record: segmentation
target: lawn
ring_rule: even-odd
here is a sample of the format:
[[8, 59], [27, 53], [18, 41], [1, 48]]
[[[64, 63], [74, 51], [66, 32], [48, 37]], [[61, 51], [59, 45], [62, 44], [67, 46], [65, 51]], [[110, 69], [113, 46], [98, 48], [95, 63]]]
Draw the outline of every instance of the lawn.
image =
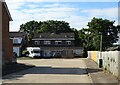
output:
[[29, 60], [34, 58], [26, 57], [19, 57], [16, 59], [21, 60]]

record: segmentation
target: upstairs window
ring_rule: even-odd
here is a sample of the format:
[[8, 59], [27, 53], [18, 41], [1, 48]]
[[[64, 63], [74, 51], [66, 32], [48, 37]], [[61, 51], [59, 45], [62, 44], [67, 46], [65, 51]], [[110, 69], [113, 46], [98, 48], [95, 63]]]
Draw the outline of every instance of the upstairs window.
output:
[[62, 41], [55, 41], [55, 45], [61, 45], [62, 43]]
[[13, 43], [19, 43], [18, 40], [19, 39], [13, 39]]
[[35, 41], [35, 44], [38, 45], [40, 44], [40, 41]]
[[51, 41], [44, 41], [44, 45], [50, 45], [51, 43]]
[[68, 45], [71, 45], [71, 41], [66, 41], [67, 46]]

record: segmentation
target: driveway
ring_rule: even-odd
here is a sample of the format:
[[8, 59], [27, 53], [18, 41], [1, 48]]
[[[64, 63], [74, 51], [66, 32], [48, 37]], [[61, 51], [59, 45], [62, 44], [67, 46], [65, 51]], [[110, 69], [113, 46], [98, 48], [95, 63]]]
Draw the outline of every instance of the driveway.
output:
[[86, 70], [86, 65], [83, 59], [79, 58], [81, 59], [41, 59], [25, 60], [18, 60], [19, 64], [20, 63], [32, 64], [36, 66], [35, 67], [25, 70], [19, 72], [4, 76], [3, 83], [92, 83], [91, 79], [88, 75], [87, 71]]

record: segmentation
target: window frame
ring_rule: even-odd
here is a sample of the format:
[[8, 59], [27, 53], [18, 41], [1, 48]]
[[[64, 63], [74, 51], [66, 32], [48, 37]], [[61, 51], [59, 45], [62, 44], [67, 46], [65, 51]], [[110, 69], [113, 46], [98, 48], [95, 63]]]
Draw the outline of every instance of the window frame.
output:
[[[55, 40], [55, 45], [62, 45], [62, 41], [56, 41]], [[61, 44], [58, 43], [60, 42]]]
[[40, 43], [40, 41], [34, 41], [35, 45], [39, 45]]
[[44, 40], [43, 44], [44, 42], [44, 45], [50, 45], [51, 43], [51, 41], [49, 40]]
[[66, 41], [67, 46], [68, 45], [71, 45], [71, 41]]

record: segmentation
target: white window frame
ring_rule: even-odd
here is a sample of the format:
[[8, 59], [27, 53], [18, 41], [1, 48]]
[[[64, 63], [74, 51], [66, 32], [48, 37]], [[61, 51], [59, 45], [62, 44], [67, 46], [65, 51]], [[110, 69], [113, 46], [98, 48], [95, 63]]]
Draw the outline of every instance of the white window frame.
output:
[[34, 41], [36, 45], [39, 45], [40, 43], [40, 41]]
[[47, 40], [45, 42], [44, 40], [44, 45], [50, 45], [51, 43], [51, 41]]
[[[55, 41], [55, 45], [62, 45], [62, 41]], [[60, 42], [61, 42], [61, 44], [57, 44]]]
[[[17, 38], [13, 38], [13, 43], [16, 44], [14, 43], [19, 43], [19, 39]], [[16, 41], [15, 42], [15, 40], [16, 40]]]
[[66, 41], [67, 45], [71, 45], [71, 41]]

